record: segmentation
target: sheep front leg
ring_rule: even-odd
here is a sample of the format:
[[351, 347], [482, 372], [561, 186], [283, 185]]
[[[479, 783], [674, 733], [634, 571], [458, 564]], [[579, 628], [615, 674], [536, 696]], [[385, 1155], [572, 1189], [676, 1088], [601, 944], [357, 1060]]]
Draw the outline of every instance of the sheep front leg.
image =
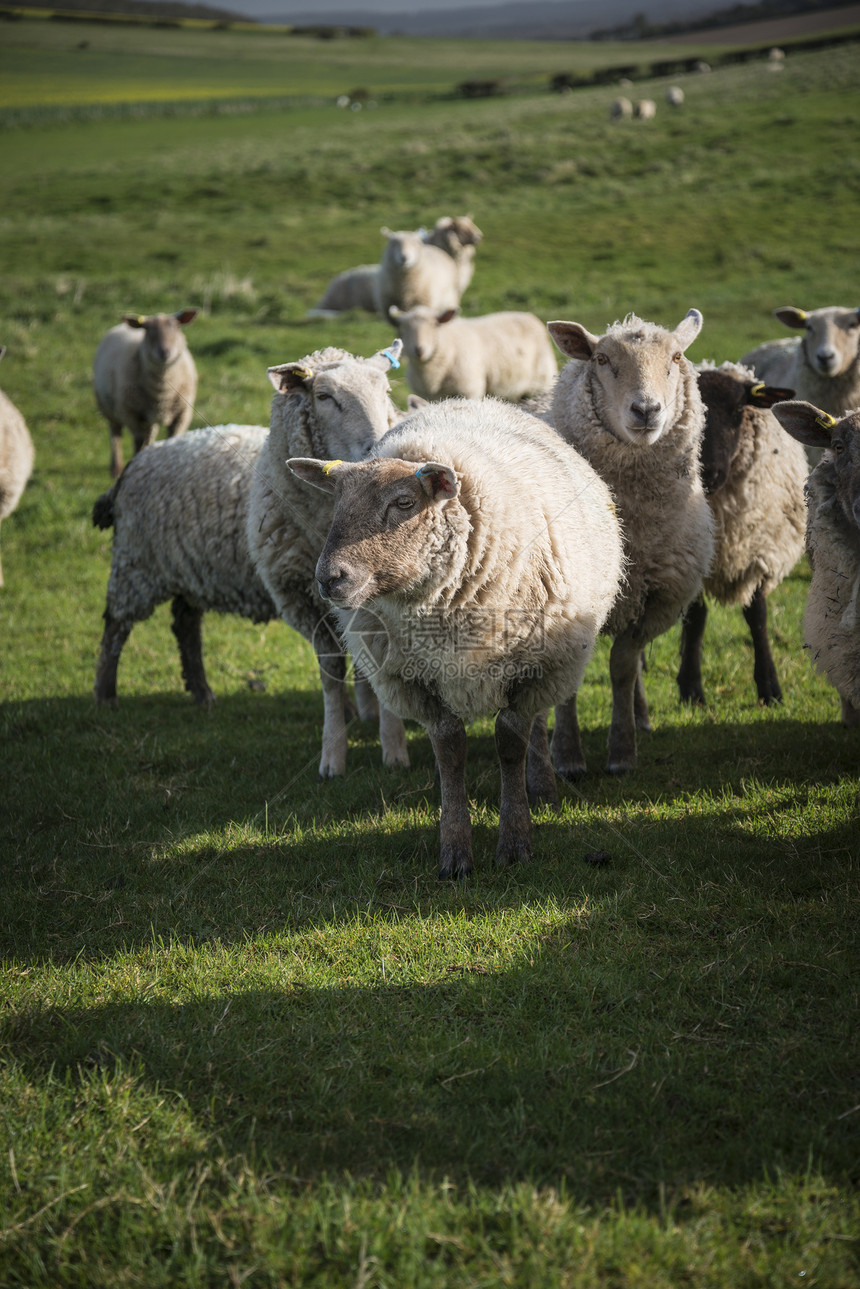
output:
[[634, 640], [631, 632], [625, 632], [614, 640], [610, 654], [610, 674], [612, 690], [612, 712], [609, 736], [608, 772], [618, 775], [634, 770], [636, 763], [636, 741], [635, 692], [640, 663], [639, 656], [641, 645]]
[[94, 691], [96, 700], [99, 705], [117, 706], [116, 680], [119, 657], [132, 627], [131, 621], [120, 621], [114, 618], [106, 608], [104, 615], [105, 624], [97, 667]]
[[320, 778], [331, 778], [343, 775], [346, 769], [347, 739], [344, 704], [345, 694], [346, 656], [328, 652], [320, 662], [320, 672], [324, 703], [324, 720], [322, 738], [322, 750], [319, 771]]
[[645, 669], [644, 655], [640, 654], [634, 691], [634, 712], [636, 728], [647, 732], [652, 730], [646, 692], [644, 685], [643, 673]]
[[472, 834], [465, 780], [466, 750], [466, 735], [463, 721], [449, 712], [426, 728], [435, 754], [441, 789], [440, 833], [441, 837], [439, 878], [463, 877], [472, 871]]
[[110, 445], [111, 449], [110, 470], [111, 476], [115, 481], [121, 475], [123, 468], [122, 435], [122, 424], [114, 421], [109, 421]]
[[410, 763], [406, 740], [405, 728], [402, 720], [380, 704], [379, 711], [379, 722], [383, 764], [387, 766], [409, 768]]
[[577, 699], [575, 694], [564, 703], [556, 705], [554, 712], [555, 722], [551, 745], [552, 760], [556, 773], [569, 782], [576, 782], [586, 775], [586, 762], [582, 746], [577, 711]]
[[677, 679], [680, 702], [705, 706], [705, 701], [701, 671], [703, 643], [708, 610], [702, 594], [685, 609], [682, 621], [680, 647], [681, 658]]
[[182, 672], [185, 688], [192, 696], [195, 702], [209, 706], [214, 702], [214, 695], [207, 682], [202, 655], [202, 611], [194, 608], [180, 595], [173, 598], [171, 627], [179, 648]]
[[767, 706], [782, 702], [782, 693], [770, 647], [767, 624], [767, 600], [760, 586], [755, 592], [749, 605], [743, 608], [743, 614], [751, 634], [754, 653], [754, 678], [759, 700]]
[[845, 727], [852, 728], [860, 726], [860, 707], [856, 706], [848, 697], [840, 694], [841, 704], [841, 719], [842, 723]]
[[541, 712], [533, 721], [528, 750], [526, 777], [528, 797], [531, 804], [547, 804], [557, 808], [560, 803], [559, 796], [551, 761], [547, 729], [547, 712]]
[[496, 864], [501, 867], [531, 858], [531, 821], [526, 786], [526, 761], [533, 721], [510, 708], [499, 711], [495, 726], [495, 742], [501, 770], [501, 793], [499, 838], [496, 853]]

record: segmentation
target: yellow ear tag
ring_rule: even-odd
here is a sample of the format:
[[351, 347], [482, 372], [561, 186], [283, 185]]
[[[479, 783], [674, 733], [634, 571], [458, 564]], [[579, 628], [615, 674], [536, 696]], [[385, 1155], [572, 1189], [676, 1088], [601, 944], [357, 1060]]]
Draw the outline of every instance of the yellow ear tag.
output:
[[307, 380], [313, 377], [313, 370], [307, 367], [296, 367], [292, 369], [297, 377], [302, 380]]
[[828, 414], [822, 412], [821, 415], [815, 417], [815, 423], [825, 429], [829, 429], [837, 423], [836, 419]]
[[756, 397], [760, 396], [764, 390], [765, 386], [763, 382], [754, 385], [750, 391], [750, 395]]
[[138, 315], [137, 321], [140, 326], [144, 325], [146, 321], [146, 317], [143, 315]]
[[339, 459], [335, 459], [327, 462], [322, 468], [322, 472], [326, 477], [330, 474], [332, 470], [343, 463], [343, 461]]

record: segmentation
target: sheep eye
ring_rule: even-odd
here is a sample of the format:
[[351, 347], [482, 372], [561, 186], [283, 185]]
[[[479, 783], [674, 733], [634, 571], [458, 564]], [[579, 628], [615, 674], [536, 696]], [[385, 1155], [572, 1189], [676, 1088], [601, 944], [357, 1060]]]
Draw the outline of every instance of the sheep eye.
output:
[[412, 509], [415, 503], [413, 498], [406, 496], [402, 496], [395, 498], [394, 503], [396, 507], [402, 510]]
[[835, 453], [840, 454], [844, 451], [844, 445], [843, 441], [839, 440], [833, 440], [831, 444], [832, 449]]
[[332, 400], [332, 395], [323, 391], [319, 391], [316, 395], [317, 400], [320, 401]]
[[599, 353], [595, 355], [597, 363], [602, 366], [607, 365], [609, 361], [605, 354]]
[[678, 364], [680, 363], [682, 357], [682, 353], [683, 352], [679, 351], [674, 354], [672, 359], [673, 363]]

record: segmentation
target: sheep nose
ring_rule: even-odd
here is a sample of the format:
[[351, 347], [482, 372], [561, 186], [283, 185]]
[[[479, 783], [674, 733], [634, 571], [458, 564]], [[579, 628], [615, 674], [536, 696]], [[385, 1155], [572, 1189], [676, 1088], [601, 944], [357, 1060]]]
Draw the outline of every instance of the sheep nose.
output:
[[817, 352], [816, 356], [820, 369], [824, 372], [828, 372], [836, 365], [837, 357], [835, 350], [831, 348], [820, 348]]
[[662, 405], [658, 400], [647, 397], [641, 397], [631, 402], [630, 409], [634, 424], [646, 428], [654, 423], [662, 410]]

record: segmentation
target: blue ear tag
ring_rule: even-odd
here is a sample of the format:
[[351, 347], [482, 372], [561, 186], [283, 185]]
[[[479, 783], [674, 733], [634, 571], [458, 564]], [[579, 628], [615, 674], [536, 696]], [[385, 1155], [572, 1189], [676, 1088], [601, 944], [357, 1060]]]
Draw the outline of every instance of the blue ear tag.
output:
[[400, 362], [390, 349], [388, 348], [382, 350], [383, 355], [388, 358], [392, 368], [397, 369], [401, 366]]

